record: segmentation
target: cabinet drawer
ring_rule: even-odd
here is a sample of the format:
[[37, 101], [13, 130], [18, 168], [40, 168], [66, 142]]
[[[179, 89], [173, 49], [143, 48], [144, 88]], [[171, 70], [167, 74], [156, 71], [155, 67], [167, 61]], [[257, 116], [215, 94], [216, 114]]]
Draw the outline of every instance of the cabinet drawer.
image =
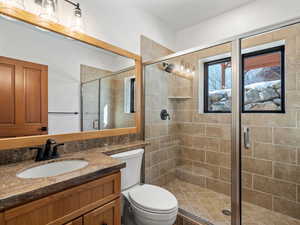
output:
[[69, 222], [70, 223], [64, 224], [67, 225], [83, 225], [83, 217], [79, 217], [81, 218], [78, 218], [74, 220]]
[[51, 225], [64, 224], [74, 219], [119, 197], [120, 195], [120, 172], [78, 186], [29, 203], [4, 212], [5, 225], [22, 225], [26, 224], [35, 225]]
[[120, 205], [120, 198], [116, 200], [107, 204], [85, 215], [84, 216], [84, 225], [121, 225]]

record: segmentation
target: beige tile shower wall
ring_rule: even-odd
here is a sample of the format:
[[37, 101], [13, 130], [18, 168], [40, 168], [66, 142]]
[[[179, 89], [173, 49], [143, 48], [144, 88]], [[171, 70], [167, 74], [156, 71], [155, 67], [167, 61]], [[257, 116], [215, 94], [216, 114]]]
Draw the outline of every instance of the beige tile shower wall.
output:
[[[179, 138], [180, 142], [180, 163], [177, 167], [176, 172], [177, 177], [191, 183], [197, 184], [203, 187], [209, 188], [215, 191], [230, 195], [230, 168], [231, 134], [231, 114], [207, 114], [199, 113], [200, 111], [198, 102], [199, 98], [198, 92], [199, 90], [199, 80], [197, 75], [193, 80], [183, 79], [185, 78], [177, 79], [177, 84], [173, 85], [173, 92], [178, 92], [178, 86], [183, 90], [183, 95], [187, 96], [191, 95], [192, 99], [173, 99], [174, 115], [174, 123], [171, 128]], [[182, 60], [191, 64], [198, 68], [198, 64], [199, 60], [213, 56], [231, 52], [231, 44], [223, 45], [211, 48], [183, 57]]]
[[[160, 113], [161, 109], [169, 109], [168, 94], [168, 74], [164, 72], [155, 65], [148, 66], [144, 75], [145, 83], [145, 139], [150, 142], [150, 146], [146, 146], [145, 161], [145, 179], [146, 183], [149, 183], [161, 185], [175, 178], [175, 171], [178, 159], [179, 152], [178, 139], [169, 128], [170, 121], [164, 121], [160, 119]], [[141, 50], [143, 61], [167, 55], [174, 52], [143, 36], [141, 38]]]
[[286, 113], [284, 114], [244, 114], [242, 118], [242, 122], [244, 126], [250, 127], [251, 131], [251, 149], [243, 149], [243, 172], [252, 180], [243, 191], [244, 200], [251, 202], [272, 210], [300, 219], [300, 122], [300, 30], [300, 25], [294, 25], [289, 27], [246, 39], [242, 43], [243, 48], [251, 47], [280, 40], [285, 40], [285, 61]]
[[145, 111], [146, 117], [145, 136], [147, 141], [150, 141], [151, 145], [146, 148], [146, 156], [145, 160], [146, 172], [146, 181], [155, 184], [162, 185], [175, 178], [175, 170], [177, 165], [179, 153], [178, 139], [173, 130], [168, 128], [174, 122], [171, 120], [161, 120], [160, 113], [162, 109], [167, 109], [172, 116], [172, 108], [168, 98], [169, 74], [163, 71], [155, 65], [148, 69], [145, 75], [146, 94]]
[[171, 54], [175, 52], [163, 46], [156, 42], [145, 36], [141, 35], [141, 40], [140, 45], [142, 60], [143, 62], [165, 56], [166, 56]]

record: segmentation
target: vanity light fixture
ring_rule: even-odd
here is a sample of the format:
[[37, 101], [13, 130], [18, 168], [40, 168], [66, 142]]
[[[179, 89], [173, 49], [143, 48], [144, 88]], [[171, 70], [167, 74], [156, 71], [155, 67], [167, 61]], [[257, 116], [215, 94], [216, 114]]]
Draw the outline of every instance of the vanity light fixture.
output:
[[24, 0], [0, 0], [0, 2], [4, 2], [3, 3], [8, 5], [12, 7], [16, 7], [21, 9], [25, 9], [25, 7]]
[[[40, 16], [43, 18], [50, 20], [54, 22], [59, 22], [57, 14], [57, 0], [42, 0]], [[82, 12], [80, 6], [80, 4], [69, 0], [63, 0], [66, 2], [70, 4], [75, 7], [73, 11], [70, 23], [70, 29], [75, 32], [82, 32], [85, 30], [83, 29]], [[19, 0], [13, 0], [16, 1], [21, 1]], [[9, 0], [5, 0], [3, 1], [7, 1]]]
[[41, 6], [40, 17], [45, 18], [43, 19], [51, 20], [51, 21], [56, 23], [60, 20], [58, 20], [57, 11], [57, 0], [42, 0]]
[[79, 32], [83, 32], [84, 30], [84, 28], [82, 18], [82, 12], [79, 3], [75, 3], [69, 0], [63, 0], [70, 4], [74, 6], [75, 7], [73, 12], [70, 24], [70, 28], [72, 31]]

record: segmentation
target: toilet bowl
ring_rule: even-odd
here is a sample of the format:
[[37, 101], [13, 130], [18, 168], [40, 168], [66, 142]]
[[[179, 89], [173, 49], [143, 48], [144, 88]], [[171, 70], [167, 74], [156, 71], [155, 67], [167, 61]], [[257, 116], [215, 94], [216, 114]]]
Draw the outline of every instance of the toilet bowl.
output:
[[173, 225], [176, 219], [178, 211], [178, 204], [177, 200], [173, 194], [166, 190], [157, 186], [144, 184], [136, 186], [122, 193], [123, 195], [129, 202], [133, 213], [134, 219], [137, 225]]
[[[131, 151], [112, 155], [112, 157], [120, 160], [126, 162], [126, 168], [122, 169], [121, 172], [122, 195], [128, 202], [131, 209], [133, 218], [135, 225], [173, 225], [176, 219], [178, 211], [178, 202], [175, 196], [170, 192], [163, 188], [153, 185], [146, 184], [142, 185], [140, 183], [140, 173], [142, 161], [142, 157], [144, 152], [143, 148]], [[124, 215], [124, 208], [122, 210], [122, 215]], [[124, 207], [124, 202], [123, 204], [122, 208]], [[131, 225], [130, 223], [125, 225]]]

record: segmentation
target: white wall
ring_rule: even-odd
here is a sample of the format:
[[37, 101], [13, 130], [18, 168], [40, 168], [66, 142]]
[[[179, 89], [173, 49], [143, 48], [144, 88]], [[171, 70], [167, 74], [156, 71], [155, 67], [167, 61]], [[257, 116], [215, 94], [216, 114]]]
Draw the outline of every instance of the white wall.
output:
[[[140, 54], [140, 35], [144, 35], [167, 47], [173, 49], [175, 46], [175, 31], [171, 30], [167, 25], [157, 18], [139, 9], [131, 7], [124, 0], [120, 1], [102, 0], [75, 0], [81, 4], [81, 6], [86, 27], [85, 32], [90, 35], [135, 53]], [[60, 23], [67, 25], [70, 23], [70, 18], [74, 8], [63, 1], [59, 1], [59, 11]], [[39, 8], [34, 2], [34, 0], [24, 0], [27, 7], [26, 10], [38, 14]]]
[[213, 18], [205, 21], [197, 25], [178, 31], [176, 35], [176, 50], [183, 50], [194, 47], [212, 43], [224, 39], [253, 30], [284, 21], [295, 18], [300, 16], [300, 0], [258, 0], [256, 1]]
[[[119, 62], [123, 62], [121, 66], [129, 65], [128, 60], [133, 63], [130, 65], [134, 65], [134, 60], [130, 59], [124, 60], [120, 60], [121, 56], [105, 52], [99, 49], [49, 32], [45, 32], [19, 22], [13, 22], [0, 18], [0, 30], [4, 30], [5, 34], [0, 34], [0, 55], [21, 60], [28, 61], [40, 64], [48, 65], [48, 83], [49, 87], [48, 94], [48, 108], [49, 112], [80, 112], [80, 66], [81, 64], [112, 71], [117, 71], [121, 69]], [[80, 115], [56, 115], [50, 114], [48, 119], [49, 125], [49, 133], [57, 133], [74, 132], [80, 130]]]

